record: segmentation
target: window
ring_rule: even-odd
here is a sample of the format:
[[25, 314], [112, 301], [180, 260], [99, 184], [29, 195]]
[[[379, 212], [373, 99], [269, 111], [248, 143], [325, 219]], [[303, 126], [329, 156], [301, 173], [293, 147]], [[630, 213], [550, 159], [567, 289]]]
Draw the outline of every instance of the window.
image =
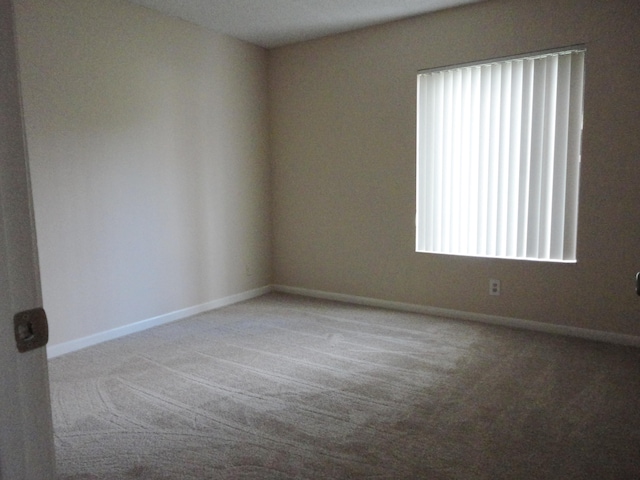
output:
[[420, 252], [565, 262], [576, 262], [576, 250], [584, 62], [584, 47], [418, 72], [417, 135], [417, 183], [416, 250]]

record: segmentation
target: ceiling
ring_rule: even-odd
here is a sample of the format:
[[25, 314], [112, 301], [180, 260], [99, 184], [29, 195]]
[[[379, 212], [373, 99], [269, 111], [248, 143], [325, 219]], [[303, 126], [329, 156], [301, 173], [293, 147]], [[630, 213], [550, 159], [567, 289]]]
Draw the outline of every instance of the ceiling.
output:
[[290, 44], [400, 19], [470, 3], [475, 3], [484, 0], [128, 0], [132, 3], [150, 8], [263, 47], [270, 48]]

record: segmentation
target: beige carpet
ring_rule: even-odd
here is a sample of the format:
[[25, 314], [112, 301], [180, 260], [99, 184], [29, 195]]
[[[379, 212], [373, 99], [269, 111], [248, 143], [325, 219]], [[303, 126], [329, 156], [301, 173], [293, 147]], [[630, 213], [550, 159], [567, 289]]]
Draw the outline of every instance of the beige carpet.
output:
[[542, 334], [276, 294], [269, 295], [53, 359], [50, 367], [59, 479], [434, 479], [640, 479], [640, 350]]

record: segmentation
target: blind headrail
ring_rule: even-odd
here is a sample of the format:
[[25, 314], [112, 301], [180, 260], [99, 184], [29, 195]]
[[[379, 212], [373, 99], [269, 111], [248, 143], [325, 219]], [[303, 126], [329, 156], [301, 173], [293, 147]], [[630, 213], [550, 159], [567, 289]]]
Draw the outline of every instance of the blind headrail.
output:
[[578, 44], [570, 46], [519, 54], [496, 58], [492, 58], [456, 64], [451, 64], [423, 69], [418, 71], [418, 75], [425, 74], [434, 73], [439, 71], [478, 66], [491, 65], [512, 60], [535, 59], [542, 58], [549, 55], [560, 54], [569, 54], [579, 52], [586, 52], [586, 44]]

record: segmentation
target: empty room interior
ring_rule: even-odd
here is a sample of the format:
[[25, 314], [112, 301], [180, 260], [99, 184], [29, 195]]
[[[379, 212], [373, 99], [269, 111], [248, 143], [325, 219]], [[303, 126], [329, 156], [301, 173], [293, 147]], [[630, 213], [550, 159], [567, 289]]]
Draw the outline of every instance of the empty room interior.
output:
[[[639, 478], [640, 466], [632, 447], [640, 442], [640, 302], [635, 283], [640, 264], [640, 8], [636, 0], [486, 0], [293, 43], [262, 46], [123, 0], [14, 0], [16, 39], [43, 300], [49, 320], [49, 354], [59, 478]], [[416, 249], [417, 74], [424, 71], [579, 46], [585, 52], [575, 258], [565, 261], [435, 253]], [[148, 369], [180, 379], [161, 387], [137, 376]], [[86, 368], [87, 380], [64, 377], [71, 368]], [[158, 440], [144, 440], [141, 431], [156, 432]], [[166, 449], [185, 440], [178, 454]], [[212, 371], [195, 361], [196, 352]]]

